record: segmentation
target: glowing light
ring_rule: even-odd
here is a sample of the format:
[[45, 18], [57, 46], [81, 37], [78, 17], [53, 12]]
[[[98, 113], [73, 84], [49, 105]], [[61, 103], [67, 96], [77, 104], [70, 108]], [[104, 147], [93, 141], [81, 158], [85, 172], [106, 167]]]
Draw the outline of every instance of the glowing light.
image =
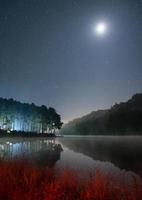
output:
[[17, 119], [16, 118], [13, 124], [14, 130], [19, 131], [21, 130], [21, 121]]
[[103, 22], [100, 22], [96, 24], [95, 29], [95, 33], [97, 33], [99, 35], [104, 35], [107, 31], [107, 24]]

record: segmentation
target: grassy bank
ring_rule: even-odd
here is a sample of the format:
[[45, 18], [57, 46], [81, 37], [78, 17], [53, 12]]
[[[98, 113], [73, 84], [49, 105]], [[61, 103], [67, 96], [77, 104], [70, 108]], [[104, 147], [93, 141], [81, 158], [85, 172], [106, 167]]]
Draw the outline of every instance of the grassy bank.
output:
[[1, 161], [0, 166], [0, 200], [46, 200], [138, 200], [142, 199], [142, 184], [140, 180], [132, 176], [132, 180], [131, 184], [124, 182], [119, 182], [110, 174], [105, 175], [101, 174], [98, 170], [93, 176], [89, 176], [88, 180], [81, 179], [79, 175], [75, 172], [70, 170], [64, 170], [64, 172], [59, 172], [53, 169], [45, 168], [40, 169], [30, 165], [25, 162], [20, 162], [16, 161], [6, 162]]

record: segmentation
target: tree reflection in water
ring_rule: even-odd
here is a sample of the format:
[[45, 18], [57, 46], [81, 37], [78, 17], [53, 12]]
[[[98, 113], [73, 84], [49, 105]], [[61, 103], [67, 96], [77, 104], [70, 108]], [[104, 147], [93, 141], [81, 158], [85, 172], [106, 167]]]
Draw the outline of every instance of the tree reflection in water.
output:
[[40, 139], [34, 140], [36, 139], [29, 139], [31, 140], [26, 140], [20, 141], [22, 140], [16, 141], [4, 141], [0, 143], [0, 157], [2, 160], [21, 159], [25, 159], [29, 161], [31, 163], [35, 164], [39, 166], [47, 166], [51, 167], [54, 166], [57, 161], [61, 159], [60, 158], [61, 153], [63, 150], [62, 146], [58, 142], [53, 139]]

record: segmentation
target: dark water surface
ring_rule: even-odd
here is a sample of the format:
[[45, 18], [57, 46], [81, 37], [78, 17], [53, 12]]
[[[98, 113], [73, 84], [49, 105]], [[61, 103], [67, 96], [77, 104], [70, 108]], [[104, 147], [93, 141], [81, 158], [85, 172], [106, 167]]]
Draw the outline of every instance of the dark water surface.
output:
[[23, 158], [23, 157], [27, 159], [34, 164], [40, 166], [52, 166], [64, 168], [69, 167], [78, 170], [82, 170], [88, 172], [94, 171], [95, 169], [99, 169], [105, 171], [112, 171], [117, 172], [130, 171], [134, 172], [138, 174], [142, 172], [142, 137], [138, 136], [89, 136], [85, 137], [79, 136], [70, 136], [66, 137], [52, 139], [40, 138], [23, 138], [25, 139], [17, 138], [0, 138], [0, 157], [7, 160], [12, 159]]

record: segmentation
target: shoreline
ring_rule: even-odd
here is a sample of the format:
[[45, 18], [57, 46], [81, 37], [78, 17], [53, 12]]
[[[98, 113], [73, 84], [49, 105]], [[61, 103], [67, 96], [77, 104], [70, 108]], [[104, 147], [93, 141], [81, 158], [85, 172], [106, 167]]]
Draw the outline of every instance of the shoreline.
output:
[[42, 133], [30, 132], [18, 131], [14, 131], [8, 132], [4, 130], [0, 130], [0, 138], [7, 137], [14, 137], [12, 138], [17, 137], [22, 137], [20, 138], [29, 137], [43, 137], [54, 138], [59, 136], [54, 133]]

